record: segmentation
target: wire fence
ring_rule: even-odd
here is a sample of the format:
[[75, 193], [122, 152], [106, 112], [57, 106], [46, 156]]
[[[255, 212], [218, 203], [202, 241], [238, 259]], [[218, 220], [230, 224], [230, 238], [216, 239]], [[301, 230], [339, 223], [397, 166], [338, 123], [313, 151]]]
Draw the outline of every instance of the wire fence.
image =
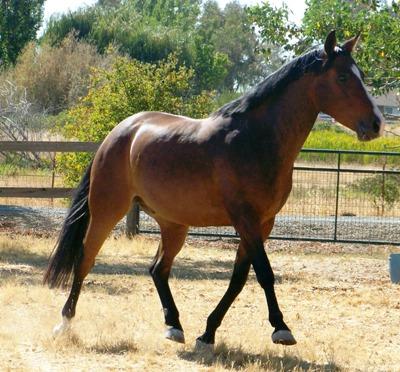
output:
[[[285, 206], [276, 218], [275, 225], [270, 238], [274, 239], [385, 244], [400, 244], [400, 154], [387, 152], [368, 152], [303, 149], [294, 167], [292, 192]], [[191, 228], [188, 233], [193, 236], [212, 237], [237, 237], [234, 229], [230, 227], [208, 227], [206, 228]], [[140, 233], [160, 233], [156, 221], [140, 211], [138, 229]]]
[[[293, 189], [285, 206], [277, 216], [274, 228], [271, 234], [271, 239], [280, 239], [337, 242], [352, 242], [386, 244], [400, 244], [400, 153], [390, 152], [370, 152], [303, 149], [295, 163], [293, 177]], [[63, 190], [63, 178], [57, 173], [54, 161], [53, 169], [37, 170], [33, 173], [29, 170], [17, 174], [0, 176], [0, 204], [11, 206], [37, 207], [36, 214], [42, 206], [54, 211], [57, 209], [57, 219], [62, 219], [67, 206], [66, 197], [68, 190]], [[39, 143], [3, 144], [4, 150], [15, 151], [25, 150], [30, 151], [74, 152], [79, 151], [94, 152], [99, 144], [92, 143]], [[207, 228], [190, 228], [190, 235], [205, 237], [237, 237], [236, 233], [232, 227], [209, 227]], [[159, 233], [158, 224], [142, 211], [138, 215], [136, 230], [141, 233]], [[22, 193], [21, 198], [1, 196], [14, 191]], [[41, 198], [29, 198], [29, 193], [33, 191]], [[55, 219], [54, 214], [49, 214], [48, 220]], [[8, 213], [12, 214], [12, 210], [2, 208]], [[51, 200], [45, 195], [55, 195]], [[30, 209], [25, 209], [24, 214], [29, 213]], [[28, 186], [33, 189], [26, 190]]]

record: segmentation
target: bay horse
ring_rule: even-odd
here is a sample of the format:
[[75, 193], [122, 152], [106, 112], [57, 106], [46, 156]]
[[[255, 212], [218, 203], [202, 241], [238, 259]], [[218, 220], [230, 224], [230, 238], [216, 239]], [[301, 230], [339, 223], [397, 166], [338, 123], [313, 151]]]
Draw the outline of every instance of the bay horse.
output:
[[323, 111], [357, 133], [359, 140], [366, 141], [377, 137], [383, 132], [383, 118], [363, 82], [363, 75], [351, 54], [359, 38], [359, 34], [338, 46], [335, 31], [328, 34], [323, 48], [316, 48], [289, 62], [241, 97], [223, 106], [207, 118], [200, 120], [159, 112], [142, 112], [125, 119], [110, 132], [100, 147], [80, 183], [44, 276], [44, 282], [55, 287], [72, 283], [69, 296], [62, 310], [62, 323], [54, 328], [55, 335], [70, 329], [83, 281], [94, 264], [96, 255], [112, 229], [136, 201], [158, 223], [161, 231], [161, 241], [150, 270], [164, 311], [166, 329], [165, 338], [184, 343], [184, 333], [168, 282], [170, 271], [175, 257], [183, 246], [189, 226], [233, 226], [240, 238], [232, 275], [227, 290], [213, 312], [208, 317], [205, 332], [197, 340], [198, 345], [209, 347], [214, 344], [216, 331], [227, 311], [245, 284], [251, 265], [255, 272], [257, 280], [265, 292], [274, 343], [289, 345], [296, 343], [279, 307], [274, 288], [274, 274], [264, 247], [264, 242], [271, 232], [276, 215], [286, 202], [292, 186], [292, 174], [294, 162], [319, 113]]

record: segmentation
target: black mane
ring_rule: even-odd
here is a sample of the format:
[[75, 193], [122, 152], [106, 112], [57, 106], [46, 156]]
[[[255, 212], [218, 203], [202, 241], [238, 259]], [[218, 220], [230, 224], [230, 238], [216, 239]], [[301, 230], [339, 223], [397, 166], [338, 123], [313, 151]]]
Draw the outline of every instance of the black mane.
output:
[[297, 80], [307, 72], [319, 73], [324, 65], [324, 61], [322, 57], [323, 53], [322, 49], [314, 49], [294, 59], [277, 70], [268, 76], [261, 82], [254, 87], [248, 92], [242, 96], [226, 104], [217, 110], [213, 115], [227, 117], [243, 114], [258, 106], [269, 97], [280, 92], [290, 83]]

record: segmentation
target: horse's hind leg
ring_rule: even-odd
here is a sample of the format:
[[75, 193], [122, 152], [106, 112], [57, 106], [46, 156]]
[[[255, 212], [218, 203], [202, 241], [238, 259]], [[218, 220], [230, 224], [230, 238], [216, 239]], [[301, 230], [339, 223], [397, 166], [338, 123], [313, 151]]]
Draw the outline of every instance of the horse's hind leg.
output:
[[124, 198], [119, 193], [108, 193], [109, 197], [97, 198], [92, 198], [90, 205], [91, 216], [88, 228], [83, 245], [83, 255], [75, 271], [72, 285], [69, 296], [62, 310], [62, 323], [55, 327], [53, 331], [55, 336], [64, 332], [70, 328], [71, 320], [75, 315], [76, 307], [82, 286], [84, 280], [93, 266], [97, 255], [101, 247], [111, 231], [116, 224], [127, 212], [130, 206], [130, 199], [127, 194]]
[[152, 277], [158, 292], [163, 308], [167, 330], [165, 334], [165, 338], [178, 342], [185, 343], [183, 329], [179, 320], [179, 313], [174, 301], [168, 282], [171, 267], [174, 259], [181, 249], [184, 243], [187, 233], [188, 227], [169, 223], [159, 223], [161, 230], [161, 239], [158, 250], [149, 271]]

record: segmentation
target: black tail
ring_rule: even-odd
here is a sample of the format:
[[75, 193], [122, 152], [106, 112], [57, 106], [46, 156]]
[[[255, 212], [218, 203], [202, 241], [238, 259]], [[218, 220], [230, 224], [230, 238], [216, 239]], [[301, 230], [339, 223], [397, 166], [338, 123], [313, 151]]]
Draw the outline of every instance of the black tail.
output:
[[83, 256], [83, 240], [87, 230], [90, 217], [88, 198], [90, 183], [91, 163], [85, 173], [75, 193], [71, 206], [60, 233], [57, 242], [53, 251], [46, 271], [44, 275], [44, 283], [47, 283], [50, 288], [64, 286], [68, 285], [72, 272], [75, 272]]

